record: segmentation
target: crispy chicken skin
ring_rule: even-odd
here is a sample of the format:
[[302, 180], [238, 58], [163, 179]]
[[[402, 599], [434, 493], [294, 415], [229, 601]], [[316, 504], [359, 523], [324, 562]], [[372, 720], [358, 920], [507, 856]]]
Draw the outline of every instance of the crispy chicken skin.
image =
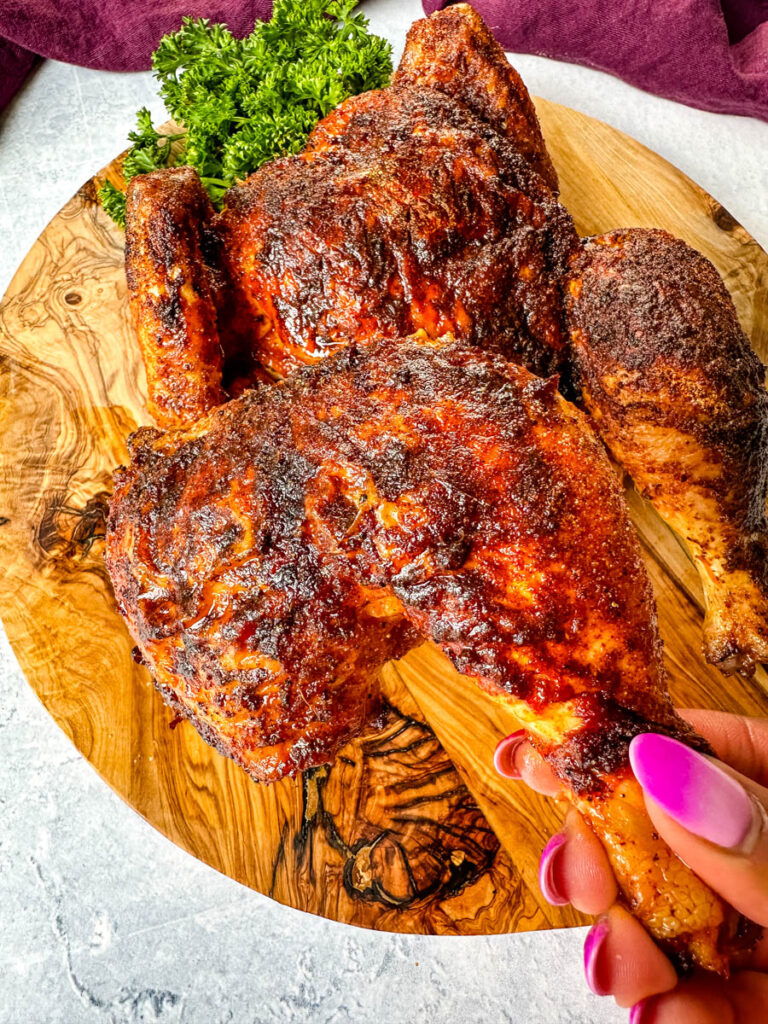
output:
[[568, 287], [568, 314], [576, 379], [581, 388], [584, 405], [611, 452], [664, 519], [686, 543], [700, 573], [706, 600], [704, 644], [706, 658], [726, 672], [753, 670], [756, 662], [768, 660], [768, 525], [766, 521], [766, 490], [768, 483], [768, 396], [764, 387], [765, 371], [742, 331], [731, 299], [715, 268], [704, 257], [664, 231], [631, 229], [588, 239], [574, 263]]
[[285, 376], [301, 363], [315, 361], [344, 344], [376, 334], [398, 337], [423, 328], [433, 337], [449, 331], [459, 338], [485, 347], [494, 345], [540, 374], [557, 368], [564, 352], [561, 300], [557, 280], [577, 242], [569, 216], [512, 144], [447, 96], [422, 88], [382, 90], [350, 98], [316, 127], [305, 153], [273, 162], [227, 192], [226, 208], [215, 224], [242, 321], [256, 325], [258, 360], [276, 375]]
[[[302, 364], [315, 362], [348, 342], [375, 335], [402, 336], [422, 328], [435, 338], [446, 332], [483, 348], [492, 345], [540, 375], [560, 370], [567, 347], [559, 281], [578, 242], [571, 220], [553, 192], [556, 180], [528, 93], [479, 17], [465, 4], [425, 20], [409, 42], [396, 86], [350, 98], [316, 126], [304, 153], [272, 162], [228, 191], [223, 213], [213, 216], [202, 188], [189, 169], [163, 170], [133, 179], [128, 188], [126, 265], [135, 319], [150, 382], [150, 410], [160, 427], [179, 426], [266, 376], [283, 377]], [[453, 56], [467, 72], [453, 83], [444, 66], [450, 41]], [[199, 324], [190, 323], [185, 347], [185, 320], [194, 313]]]
[[706, 750], [706, 746], [675, 713], [669, 701], [651, 588], [615, 475], [584, 416], [558, 395], [555, 382], [540, 380], [512, 362], [421, 333], [410, 339], [388, 339], [350, 347], [278, 385], [249, 392], [182, 431], [165, 434], [145, 428], [132, 438], [132, 463], [117, 474], [108, 527], [107, 562], [122, 613], [161, 692], [213, 742], [259, 779], [275, 779], [324, 760], [361, 724], [370, 704], [375, 669], [419, 638], [432, 638], [462, 672], [511, 705], [607, 849], [626, 900], [655, 937], [681, 959], [723, 972], [736, 922], [727, 907], [676, 858], [653, 831], [626, 757], [629, 740], [645, 730], [662, 731]]
[[382, 664], [405, 653], [418, 637], [404, 618], [398, 601], [380, 586], [367, 584], [343, 553], [306, 541], [305, 490], [313, 468], [286, 439], [291, 428], [285, 401], [262, 401], [265, 392], [249, 392], [247, 397], [224, 406], [182, 435], [143, 427], [130, 438], [131, 465], [116, 472], [110, 519], [107, 562], [119, 606], [138, 645], [137, 658], [148, 666], [164, 699], [193, 723], [205, 740], [260, 781], [272, 781], [332, 760], [337, 749], [372, 720], [378, 703], [377, 673]]
[[[708, 657], [729, 670], [765, 657], [763, 371], [745, 343], [723, 285], [707, 262], [662, 232], [623, 232], [579, 246], [570, 218], [556, 199], [557, 181], [527, 92], [475, 11], [461, 3], [414, 25], [392, 88], [351, 98], [318, 124], [302, 154], [275, 161], [229, 191], [224, 211], [214, 216], [195, 173], [181, 168], [137, 178], [129, 185], [126, 262], [133, 309], [147, 369], [152, 416], [172, 433], [143, 429], [131, 441], [131, 463], [117, 473], [107, 537], [107, 562], [121, 610], [161, 693], [215, 746], [264, 782], [327, 762], [376, 709], [378, 669], [426, 637], [441, 646], [460, 671], [512, 707], [607, 850], [626, 903], [677, 961], [727, 973], [729, 951], [748, 942], [740, 920], [658, 839], [626, 759], [632, 736], [654, 729], [707, 749], [670, 707], [650, 585], [616, 480], [584, 416], [557, 394], [557, 380], [533, 377], [575, 368], [587, 407], [609, 447], [690, 546], [706, 581]], [[289, 380], [242, 393], [267, 375]]]
[[166, 428], [190, 422], [226, 399], [222, 386], [222, 358], [213, 296], [214, 280], [204, 257], [206, 224], [214, 211], [196, 172], [186, 166], [141, 176], [133, 180], [127, 194], [125, 263], [133, 320], [139, 337], [147, 378], [149, 411], [155, 421]]
[[553, 191], [558, 192], [557, 174], [546, 147], [531, 98], [519, 74], [510, 65], [503, 50], [479, 14], [468, 4], [461, 3], [448, 7], [414, 23], [409, 30], [404, 51], [392, 84], [425, 87], [443, 92], [465, 105], [502, 135], [511, 140]]

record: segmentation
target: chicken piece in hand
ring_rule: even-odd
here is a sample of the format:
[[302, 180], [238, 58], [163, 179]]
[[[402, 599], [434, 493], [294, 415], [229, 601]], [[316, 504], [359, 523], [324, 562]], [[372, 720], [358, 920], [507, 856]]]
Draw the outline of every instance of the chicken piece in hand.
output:
[[121, 611], [160, 690], [210, 741], [259, 779], [271, 780], [323, 761], [363, 723], [376, 668], [421, 637], [438, 643], [458, 669], [512, 708], [606, 848], [626, 901], [652, 934], [681, 960], [724, 972], [740, 919], [670, 851], [654, 832], [628, 761], [628, 743], [638, 733], [659, 731], [707, 749], [670, 706], [650, 584], [618, 483], [589, 422], [557, 393], [555, 380], [544, 381], [502, 358], [422, 335], [353, 345], [278, 385], [249, 392], [180, 432], [140, 431], [133, 439], [131, 465], [117, 473], [107, 533], [107, 562]]
[[709, 261], [678, 239], [660, 230], [630, 229], [588, 239], [574, 262], [566, 299], [573, 363], [584, 406], [611, 452], [662, 517], [687, 545], [701, 577], [706, 604], [704, 647], [706, 658], [725, 672], [753, 672], [755, 663], [768, 660], [768, 524], [766, 520], [766, 490], [768, 483], [768, 398], [764, 386], [765, 369], [749, 345], [726, 287]]

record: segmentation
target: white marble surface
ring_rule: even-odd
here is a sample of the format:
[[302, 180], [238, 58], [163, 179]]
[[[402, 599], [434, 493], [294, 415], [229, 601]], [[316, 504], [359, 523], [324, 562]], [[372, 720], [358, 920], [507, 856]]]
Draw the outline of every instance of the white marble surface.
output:
[[[153, 831], [104, 786], [46, 714], [25, 683], [5, 638], [0, 633], [0, 970], [0, 1023], [113, 1021], [257, 1024], [386, 1021], [390, 1024], [495, 1024], [498, 1020], [534, 1024], [607, 1024], [624, 1020], [624, 1012], [586, 992], [581, 969], [582, 931], [468, 939], [389, 936], [343, 927], [280, 907], [196, 862]], [[136, 108], [144, 103], [161, 115], [150, 74], [122, 75], [86, 71], [48, 61], [33, 75], [0, 122], [0, 293], [38, 233], [77, 186], [121, 149]], [[609, 121], [664, 155], [710, 191], [764, 246], [768, 244], [768, 123], [700, 112], [646, 95], [604, 74], [527, 56], [513, 58], [532, 91]], [[375, 28], [390, 37], [399, 51], [408, 23], [421, 12], [417, 0], [368, 0], [365, 6]]]

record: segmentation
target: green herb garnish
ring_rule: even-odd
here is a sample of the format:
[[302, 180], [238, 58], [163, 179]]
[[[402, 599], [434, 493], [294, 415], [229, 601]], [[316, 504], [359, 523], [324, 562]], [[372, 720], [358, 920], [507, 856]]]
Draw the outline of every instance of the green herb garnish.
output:
[[[315, 123], [348, 96], [387, 85], [392, 71], [391, 48], [387, 41], [368, 32], [368, 20], [361, 14], [352, 14], [358, 0], [275, 0], [271, 21], [257, 23], [249, 36], [237, 40], [224, 25], [210, 23], [207, 19], [184, 18], [181, 29], [162, 38], [153, 56], [153, 67], [167, 111], [179, 127], [179, 134], [162, 135], [153, 127], [148, 110], [139, 110], [137, 128], [128, 137], [133, 144], [122, 165], [126, 183], [137, 174], [164, 167], [186, 164], [196, 168], [215, 206], [220, 207], [225, 190], [274, 157], [301, 151]], [[98, 191], [103, 208], [118, 223], [124, 226], [125, 194], [108, 181]]]

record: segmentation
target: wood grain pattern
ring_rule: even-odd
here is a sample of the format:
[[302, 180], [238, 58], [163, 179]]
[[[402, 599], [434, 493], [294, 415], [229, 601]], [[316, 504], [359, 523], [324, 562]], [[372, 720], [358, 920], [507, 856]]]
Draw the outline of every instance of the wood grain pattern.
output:
[[[95, 202], [95, 188], [114, 164], [81, 189], [43, 232], [20, 267], [0, 308], [0, 617], [28, 680], [52, 716], [107, 782], [136, 810], [173, 841], [226, 874], [287, 904], [356, 925], [398, 931], [449, 934], [496, 933], [579, 923], [573, 910], [549, 908], [537, 889], [536, 872], [540, 850], [562, 817], [557, 805], [493, 775], [492, 748], [515, 724], [507, 709], [458, 675], [435, 649], [426, 645], [382, 673], [388, 705], [381, 721], [344, 749], [333, 766], [262, 788], [205, 745], [189, 725], [174, 727], [173, 718], [131, 656], [131, 642], [114, 605], [103, 563], [104, 512], [113, 468], [125, 458], [125, 438], [146, 419], [144, 373], [127, 314], [121, 236]], [[662, 159], [612, 128], [565, 107], [537, 101], [544, 130], [561, 178], [564, 198], [583, 234], [632, 225], [660, 226], [677, 234], [710, 257], [723, 275], [760, 357], [768, 358], [768, 257], [720, 205]], [[674, 695], [678, 703], [766, 714], [768, 678], [761, 669], [754, 682], [723, 678], [700, 657], [701, 592], [696, 573], [678, 541], [631, 488], [627, 495], [656, 589]]]

